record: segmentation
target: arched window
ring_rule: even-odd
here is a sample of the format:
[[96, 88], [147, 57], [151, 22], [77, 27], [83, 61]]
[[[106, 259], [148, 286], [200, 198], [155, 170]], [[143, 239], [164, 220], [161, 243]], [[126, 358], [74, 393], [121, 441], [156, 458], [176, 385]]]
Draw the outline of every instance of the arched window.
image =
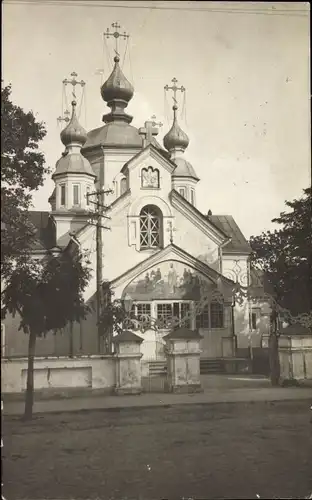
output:
[[127, 190], [127, 178], [122, 178], [120, 181], [120, 195], [124, 194]]
[[158, 207], [152, 205], [148, 205], [143, 207], [140, 213], [140, 249], [153, 248], [157, 248], [161, 247], [162, 243], [162, 214]]

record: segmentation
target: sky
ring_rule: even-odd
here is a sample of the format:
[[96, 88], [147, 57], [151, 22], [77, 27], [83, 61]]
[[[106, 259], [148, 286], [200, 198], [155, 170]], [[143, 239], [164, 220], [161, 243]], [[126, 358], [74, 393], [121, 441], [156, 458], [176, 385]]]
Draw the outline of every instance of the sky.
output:
[[[127, 110], [134, 118], [132, 124], [139, 128], [154, 114], [162, 124], [158, 138], [159, 142], [171, 126], [171, 96], [164, 97], [164, 88], [175, 76], [186, 89], [184, 101], [179, 94], [179, 123], [191, 140], [185, 154], [201, 180], [197, 186], [197, 206], [204, 214], [211, 208], [212, 214], [232, 214], [247, 238], [275, 227], [270, 221], [285, 209], [285, 201], [300, 197], [303, 189], [311, 184], [309, 10], [309, 2], [204, 2], [184, 1], [166, 2], [50, 0], [40, 1], [5, 0], [2, 4], [2, 77], [5, 84], [12, 83], [12, 101], [27, 110], [33, 110], [38, 120], [46, 123], [47, 135], [41, 145], [48, 165], [53, 169], [63, 150], [59, 135], [61, 130], [56, 118], [63, 113], [65, 106], [62, 81], [75, 71], [78, 79], [86, 82], [83, 101], [81, 91], [77, 88], [78, 101], [82, 101], [80, 117], [81, 124], [88, 130], [102, 126], [102, 116], [108, 109], [100, 94], [101, 77], [96, 70], [104, 69], [104, 81], [111, 72], [114, 53], [114, 39], [103, 40], [103, 34], [116, 20], [130, 36], [128, 42], [121, 40], [119, 47], [124, 74], [134, 84], [135, 94]], [[49, 176], [42, 187], [34, 195], [35, 210], [50, 210], [48, 199], [55, 185]], [[66, 86], [67, 99], [70, 103], [70, 88]]]

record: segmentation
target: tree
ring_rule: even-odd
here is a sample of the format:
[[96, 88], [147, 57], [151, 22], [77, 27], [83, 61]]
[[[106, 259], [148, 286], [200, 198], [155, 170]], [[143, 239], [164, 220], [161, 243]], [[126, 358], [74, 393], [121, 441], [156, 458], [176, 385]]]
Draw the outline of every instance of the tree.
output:
[[49, 332], [58, 330], [84, 317], [88, 311], [83, 299], [83, 293], [91, 276], [86, 260], [78, 252], [69, 252], [69, 247], [57, 259], [49, 251], [42, 261], [35, 260], [31, 250], [36, 235], [29, 218], [29, 210], [32, 206], [32, 192], [42, 185], [45, 175], [50, 171], [45, 165], [45, 159], [43, 153], [39, 151], [39, 144], [46, 134], [45, 125], [36, 121], [33, 112], [26, 112], [11, 102], [11, 85], [1, 88], [2, 122], [1, 153], [1, 230], [2, 234], [1, 257], [1, 271], [4, 284], [1, 295], [2, 303], [2, 319], [8, 312], [14, 316], [17, 312], [21, 318], [20, 329], [29, 334], [27, 384], [25, 407], [25, 418], [31, 418], [32, 414], [34, 385], [33, 380], [33, 371], [36, 346], [36, 338]]
[[28, 212], [31, 206], [32, 192], [42, 185], [45, 175], [50, 171], [45, 165], [45, 159], [43, 153], [39, 151], [39, 143], [44, 139], [46, 132], [44, 124], [36, 121], [33, 112], [25, 112], [21, 107], [14, 105], [11, 101], [11, 86], [9, 85], [1, 88], [1, 106], [2, 116], [1, 139], [1, 229], [2, 236], [1, 255], [1, 265], [2, 279], [8, 280], [14, 263], [19, 256], [25, 255], [31, 247], [34, 236], [34, 231], [29, 221]]
[[271, 333], [269, 341], [270, 353], [271, 380], [273, 385], [277, 385], [279, 381], [278, 342], [278, 318], [280, 310], [286, 312], [288, 322], [304, 321], [306, 326], [312, 327], [311, 276], [310, 266], [311, 262], [312, 235], [311, 226], [311, 187], [303, 190], [303, 197], [290, 201], [286, 201], [286, 206], [290, 211], [282, 213], [271, 221], [282, 226], [279, 230], [263, 232], [260, 236], [251, 236], [250, 243], [253, 250], [251, 260], [252, 265], [262, 271], [272, 291], [272, 310]]
[[276, 301], [279, 306], [288, 310], [292, 316], [311, 312], [312, 308], [311, 297], [311, 275], [310, 270], [312, 241], [311, 218], [311, 188], [307, 188], [300, 199], [292, 201], [286, 201], [286, 206], [292, 209], [289, 213], [282, 212], [279, 217], [271, 221], [284, 227], [272, 232], [268, 231], [250, 239], [250, 243], [253, 251], [252, 256], [252, 264], [265, 273], [267, 279], [273, 290]]
[[29, 420], [32, 416], [34, 385], [34, 361], [36, 349], [36, 337], [45, 335], [51, 331], [56, 331], [63, 328], [70, 322], [78, 322], [85, 317], [90, 308], [84, 303], [83, 293], [90, 278], [90, 270], [84, 257], [78, 253], [72, 254], [67, 250], [58, 257], [54, 257], [50, 252], [42, 262], [28, 256], [19, 260], [17, 265], [11, 273], [10, 281], [2, 293], [2, 317], [9, 313], [14, 316], [18, 313], [21, 319], [19, 328], [29, 335], [27, 383], [24, 418]]

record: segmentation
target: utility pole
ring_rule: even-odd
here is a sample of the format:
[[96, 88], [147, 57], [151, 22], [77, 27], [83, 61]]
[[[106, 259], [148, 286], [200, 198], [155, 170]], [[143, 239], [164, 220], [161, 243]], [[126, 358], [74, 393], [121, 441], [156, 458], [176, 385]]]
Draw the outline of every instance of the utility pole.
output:
[[[100, 167], [100, 177], [99, 188], [94, 192], [86, 194], [91, 199], [88, 201], [95, 205], [95, 211], [90, 213], [94, 219], [89, 220], [89, 224], [96, 226], [96, 280], [97, 314], [98, 336], [98, 352], [101, 353], [101, 340], [103, 337], [103, 329], [101, 323], [102, 307], [103, 303], [102, 296], [103, 274], [103, 240], [102, 229], [109, 230], [111, 229], [103, 224], [103, 219], [111, 219], [103, 213], [109, 208], [105, 204], [105, 194], [112, 193], [111, 189], [104, 190], [104, 151], [102, 147], [103, 155], [103, 164], [101, 169]], [[108, 352], [110, 349], [110, 342], [108, 342]], [[92, 201], [92, 196], [96, 198], [96, 201]]]

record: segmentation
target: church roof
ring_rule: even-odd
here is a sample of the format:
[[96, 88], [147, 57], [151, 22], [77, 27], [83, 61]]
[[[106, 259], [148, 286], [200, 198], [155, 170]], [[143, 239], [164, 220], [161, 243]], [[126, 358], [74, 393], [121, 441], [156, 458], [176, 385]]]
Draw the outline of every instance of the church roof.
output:
[[52, 176], [52, 178], [57, 175], [65, 174], [66, 173], [71, 173], [86, 174], [91, 176], [96, 177], [94, 172], [89, 162], [82, 154], [78, 153], [67, 153], [62, 156], [56, 163], [56, 168]]
[[138, 149], [143, 147], [143, 139], [137, 128], [123, 121], [113, 121], [103, 126], [91, 131], [87, 134], [87, 141], [82, 149], [82, 153], [96, 147], [103, 146], [115, 148], [134, 148]]
[[234, 219], [231, 215], [209, 215], [209, 220], [218, 227], [226, 234], [231, 238], [231, 241], [225, 245], [223, 249], [227, 253], [251, 253], [251, 247], [242, 233]]
[[35, 233], [35, 239], [34, 244], [32, 248], [34, 250], [46, 250], [54, 248], [56, 245], [56, 234], [55, 227], [53, 222], [49, 216], [49, 212], [45, 211], [29, 211], [29, 220], [34, 227]]
[[173, 160], [176, 165], [176, 167], [173, 173], [173, 177], [190, 177], [199, 180], [199, 179], [193, 167], [190, 162], [189, 162], [183, 158], [179, 157], [178, 157]]

